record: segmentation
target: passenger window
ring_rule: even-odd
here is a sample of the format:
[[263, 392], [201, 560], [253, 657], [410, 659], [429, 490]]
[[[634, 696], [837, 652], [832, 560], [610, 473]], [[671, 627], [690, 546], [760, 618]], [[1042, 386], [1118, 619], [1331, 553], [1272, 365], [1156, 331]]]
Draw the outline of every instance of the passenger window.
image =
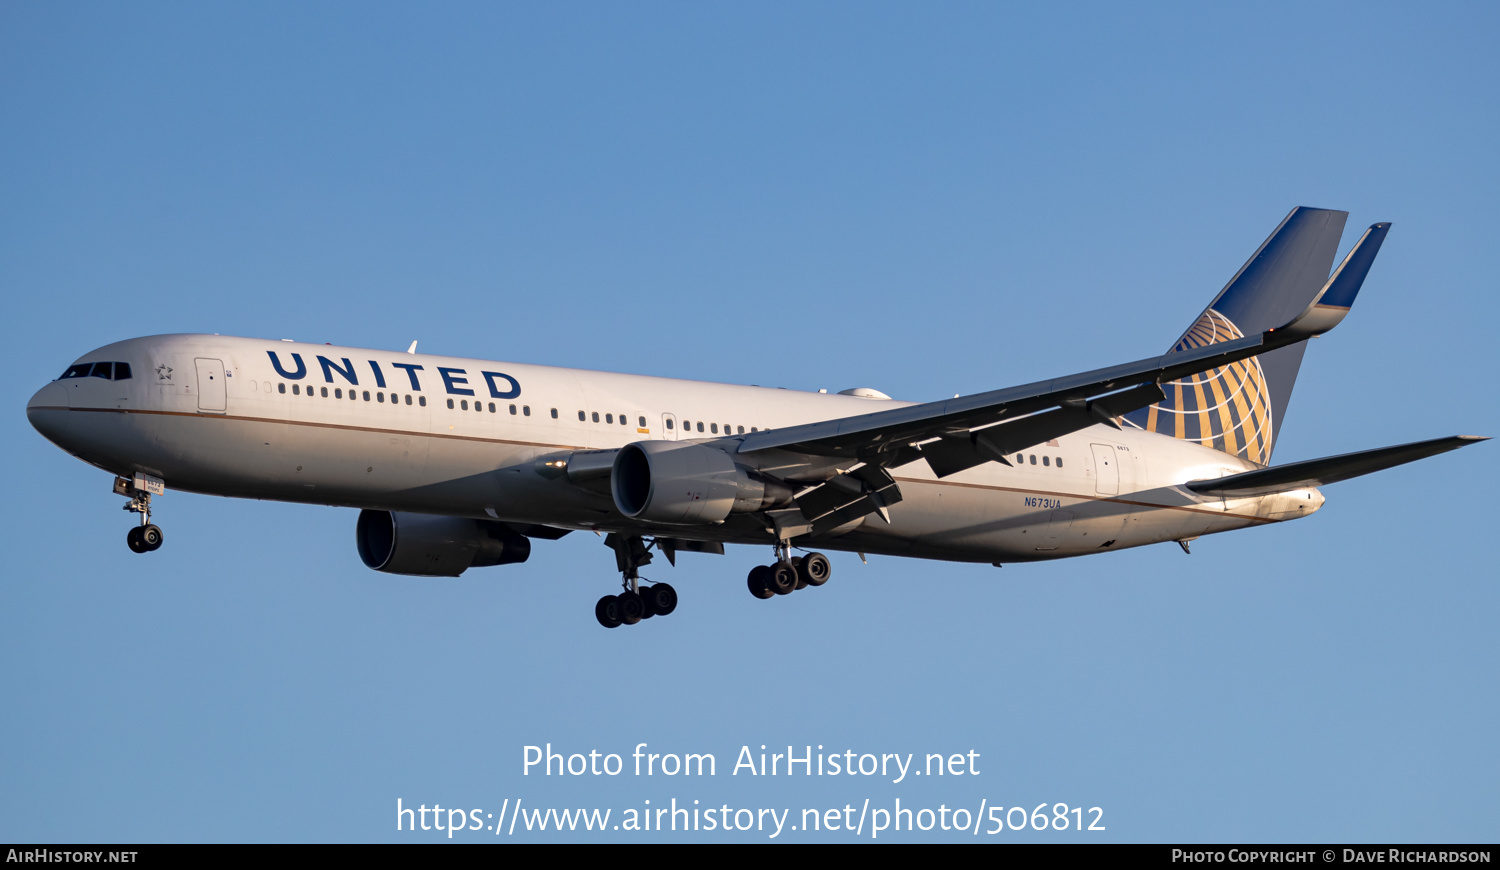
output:
[[367, 402], [370, 401], [370, 391], [363, 391], [362, 394], [363, 400]]
[[626, 416], [622, 413], [619, 417], [619, 421], [620, 425], [625, 426], [623, 425], [628, 425]]
[[286, 386], [284, 382], [279, 382], [277, 386], [278, 386], [278, 393], [285, 394], [286, 390]]
[[425, 407], [427, 403], [424, 395], [419, 398], [419, 405]]
[[299, 385], [293, 383], [292, 389], [293, 395], [300, 395], [300, 390]]
[[670, 430], [674, 429], [674, 422], [671, 418], [667, 418], [665, 422], [666, 422], [666, 429]]
[[530, 416], [530, 410], [529, 406], [523, 406], [523, 416]]
[[718, 433], [718, 423], [711, 423], [710, 426], [711, 431], [714, 435]]
[[404, 397], [406, 405], [410, 406], [412, 403], [412, 398], [409, 394]]
[[751, 428], [751, 432], [754, 433], [758, 431], [757, 427], [752, 426]]
[[447, 401], [447, 409], [454, 409], [455, 405], [453, 399], [449, 398]]
[[552, 408], [550, 411], [550, 416], [554, 419], [558, 419], [559, 415], [558, 413], [558, 409]]
[[698, 432], [702, 433], [704, 430], [704, 426], [703, 422], [699, 421], [696, 425]]
[[638, 424], [639, 428], [646, 428], [646, 420], [644, 416], [638, 417]]
[[326, 386], [321, 388], [320, 387], [321, 397], [328, 397], [329, 394]]
[[517, 415], [517, 406], [512, 403], [509, 407], [509, 411], [510, 415]]
[[130, 364], [122, 362], [115, 362], [115, 380], [121, 380], [130, 379], [132, 376]]
[[592, 412], [592, 422], [597, 423], [601, 420], [598, 412]]
[[488, 404], [488, 411], [491, 413], [496, 413], [496, 404], [492, 402]]
[[[476, 400], [474, 404], [474, 410], [478, 413], [483, 413], [483, 403]], [[491, 405], [492, 410], [494, 405]]]
[[460, 400], [460, 409], [467, 411], [469, 408], [467, 400], [463, 399], [464, 400]]
[[1042, 463], [1044, 467], [1050, 467], [1050, 457], [1045, 455], [1042, 458]]
[[587, 419], [584, 411], [580, 410], [578, 413], [578, 418], [580, 422], [586, 422]]
[[1037, 458], [1034, 454], [1030, 456], [1030, 465], [1037, 465]]
[[385, 398], [383, 392], [377, 392], [376, 394], [378, 402], [383, 403], [385, 402]]
[[1056, 466], [1060, 469], [1063, 465], [1063, 461], [1062, 457], [1056, 457]]

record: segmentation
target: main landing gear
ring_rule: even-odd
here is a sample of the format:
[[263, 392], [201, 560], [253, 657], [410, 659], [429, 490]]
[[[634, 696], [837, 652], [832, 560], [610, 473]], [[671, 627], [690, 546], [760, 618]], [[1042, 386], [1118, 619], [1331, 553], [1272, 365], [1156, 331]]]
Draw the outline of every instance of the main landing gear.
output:
[[595, 608], [596, 619], [603, 627], [612, 628], [622, 625], [632, 625], [655, 616], [666, 616], [676, 610], [678, 598], [674, 588], [665, 583], [657, 583], [644, 587], [640, 585], [639, 568], [649, 564], [652, 558], [650, 550], [654, 544], [648, 544], [639, 536], [624, 536], [610, 533], [605, 541], [615, 552], [624, 590], [619, 595], [605, 596], [598, 601]]
[[747, 580], [747, 586], [751, 594], [758, 599], [769, 599], [776, 595], [784, 595], [809, 586], [820, 586], [827, 582], [831, 575], [831, 564], [825, 555], [815, 552], [805, 556], [791, 557], [789, 552], [790, 548], [786, 542], [779, 542], [776, 547], [777, 561], [770, 565], [757, 566], [750, 571]]
[[114, 483], [114, 493], [129, 497], [130, 501], [122, 508], [127, 511], [140, 514], [140, 524], [129, 531], [127, 535], [127, 544], [134, 553], [144, 553], [158, 550], [163, 542], [163, 534], [160, 528], [150, 522], [151, 510], [151, 492], [137, 488], [132, 480], [118, 476]]

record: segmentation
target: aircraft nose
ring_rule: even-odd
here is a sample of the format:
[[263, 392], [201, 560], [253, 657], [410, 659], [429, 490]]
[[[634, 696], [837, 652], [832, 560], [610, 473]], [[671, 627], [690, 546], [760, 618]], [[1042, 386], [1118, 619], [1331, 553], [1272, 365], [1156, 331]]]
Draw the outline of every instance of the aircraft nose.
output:
[[70, 396], [66, 386], [60, 382], [54, 381], [44, 386], [33, 395], [27, 404], [27, 417], [32, 426], [42, 435], [55, 443], [58, 442], [70, 404]]

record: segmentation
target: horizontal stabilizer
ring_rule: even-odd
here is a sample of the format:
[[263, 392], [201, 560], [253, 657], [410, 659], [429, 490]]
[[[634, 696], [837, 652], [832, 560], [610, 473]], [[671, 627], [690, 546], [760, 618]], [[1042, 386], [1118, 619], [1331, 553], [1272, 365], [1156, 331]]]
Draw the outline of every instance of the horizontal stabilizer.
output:
[[1379, 471], [1453, 450], [1489, 439], [1484, 436], [1453, 436], [1432, 440], [1292, 463], [1213, 479], [1193, 481], [1186, 484], [1187, 489], [1200, 494], [1224, 496], [1253, 496], [1330, 484]]

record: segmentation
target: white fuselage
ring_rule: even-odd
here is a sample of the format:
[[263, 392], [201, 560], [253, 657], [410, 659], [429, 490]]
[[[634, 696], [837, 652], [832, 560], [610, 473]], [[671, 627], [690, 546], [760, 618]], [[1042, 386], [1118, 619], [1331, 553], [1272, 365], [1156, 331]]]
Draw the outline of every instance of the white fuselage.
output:
[[[861, 414], [902, 404], [886, 400], [289, 342], [204, 335], [167, 335], [116, 342], [79, 359], [129, 363], [129, 379], [78, 377], [56, 380], [35, 394], [27, 409], [34, 426], [56, 444], [94, 465], [123, 476], [139, 472], [163, 479], [169, 488], [219, 495], [448, 515], [729, 543], [772, 544], [776, 538], [762, 517], [739, 513], [717, 524], [661, 527], [631, 521], [617, 511], [607, 489], [581, 487], [554, 473], [546, 462], [582, 450], [617, 448], [642, 439], [717, 440], [762, 430]], [[1010, 562], [1073, 556], [1196, 536], [1309, 515], [1324, 502], [1315, 489], [1229, 500], [1193, 494], [1182, 483], [1254, 469], [1253, 464], [1210, 448], [1148, 432], [1097, 425], [1011, 456], [1012, 468], [993, 462], [938, 480], [921, 460], [893, 471], [904, 499], [890, 508], [890, 523], [875, 514], [810, 540], [808, 546], [961, 561]]]

